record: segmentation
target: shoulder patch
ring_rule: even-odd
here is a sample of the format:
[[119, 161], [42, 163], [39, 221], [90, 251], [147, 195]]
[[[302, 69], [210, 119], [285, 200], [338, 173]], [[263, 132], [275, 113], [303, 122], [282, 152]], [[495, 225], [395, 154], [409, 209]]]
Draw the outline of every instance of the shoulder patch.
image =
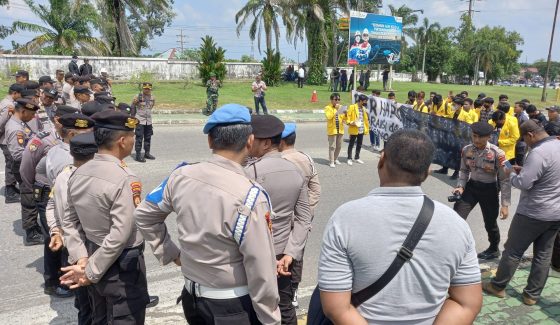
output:
[[25, 141], [25, 135], [22, 131], [18, 131], [16, 135], [17, 137], [17, 141], [20, 146], [23, 146]]
[[[238, 210], [237, 218], [234, 226], [232, 230], [232, 234], [234, 239], [238, 245], [241, 245], [243, 239], [246, 226], [247, 222], [249, 218], [250, 212], [246, 214], [241, 211], [243, 210]], [[245, 207], [252, 211], [255, 204], [260, 191], [259, 187], [255, 186], [252, 186], [246, 196], [244, 203]]]
[[[169, 176], [168, 176], [154, 189], [147, 195], [145, 199], [149, 202], [156, 205], [160, 203], [163, 199], [163, 192], [166, 186], [169, 179]], [[189, 164], [185, 162], [182, 162], [173, 169], [175, 170], [181, 167], [186, 166]]]
[[133, 182], [129, 185], [131, 185], [131, 189], [133, 194], [133, 199], [135, 207], [136, 207], [140, 204], [141, 200], [141, 196], [142, 186], [140, 182]]

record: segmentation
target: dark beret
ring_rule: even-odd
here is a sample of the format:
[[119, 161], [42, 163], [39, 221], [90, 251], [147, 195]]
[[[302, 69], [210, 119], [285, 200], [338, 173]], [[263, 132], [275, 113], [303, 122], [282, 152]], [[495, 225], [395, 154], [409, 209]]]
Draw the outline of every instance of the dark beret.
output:
[[83, 114], [79, 113], [69, 113], [71, 114], [66, 114], [62, 116], [58, 119], [59, 123], [64, 127], [70, 129], [87, 129], [92, 127], [96, 124], [91, 118]]
[[56, 109], [55, 114], [56, 117], [60, 117], [67, 114], [73, 114], [78, 113], [78, 109], [74, 107], [67, 105], [58, 105]]
[[39, 108], [39, 106], [33, 101], [29, 99], [25, 98], [20, 98], [16, 100], [16, 105], [22, 108], [33, 111], [37, 111]]
[[494, 127], [487, 122], [476, 122], [471, 125], [472, 132], [480, 136], [488, 136], [493, 132], [494, 128]]
[[96, 113], [101, 111], [102, 109], [101, 104], [95, 101], [91, 101], [82, 105], [81, 112], [85, 115], [87, 116], [91, 116]]
[[71, 154], [84, 155], [89, 155], [97, 153], [98, 149], [93, 132], [86, 132], [88, 133], [79, 134], [73, 137], [70, 141], [70, 150]]
[[96, 128], [103, 128], [115, 130], [129, 131], [133, 131], [138, 123], [138, 120], [122, 112], [113, 110], [104, 110], [95, 114], [90, 117], [95, 120], [96, 124]]
[[278, 118], [272, 115], [253, 115], [251, 118], [251, 124], [255, 138], [264, 139], [280, 136], [283, 131], [285, 127], [284, 123]]

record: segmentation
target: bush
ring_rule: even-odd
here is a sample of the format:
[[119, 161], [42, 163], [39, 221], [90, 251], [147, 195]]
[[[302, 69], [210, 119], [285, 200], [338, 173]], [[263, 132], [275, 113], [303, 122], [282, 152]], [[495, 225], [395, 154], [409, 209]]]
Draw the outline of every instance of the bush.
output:
[[143, 82], [148, 82], [152, 83], [152, 86], [155, 87], [156, 85], [156, 78], [157, 74], [146, 70], [142, 70], [132, 75], [130, 79], [130, 82], [141, 91], [142, 87], [141, 87]]
[[281, 58], [280, 53], [272, 49], [267, 49], [265, 53], [266, 55], [264, 59], [261, 62], [263, 66], [263, 73], [262, 78], [265, 83], [269, 86], [278, 86], [280, 82], [282, 76], [281, 63]]
[[222, 47], [218, 47], [211, 36], [206, 35], [202, 40], [202, 43], [199, 51], [200, 53], [200, 59], [198, 62], [198, 66], [200, 77], [204, 86], [210, 78], [210, 74], [215, 72], [217, 80], [224, 81], [226, 73], [226, 68], [224, 63], [225, 57], [225, 51]]

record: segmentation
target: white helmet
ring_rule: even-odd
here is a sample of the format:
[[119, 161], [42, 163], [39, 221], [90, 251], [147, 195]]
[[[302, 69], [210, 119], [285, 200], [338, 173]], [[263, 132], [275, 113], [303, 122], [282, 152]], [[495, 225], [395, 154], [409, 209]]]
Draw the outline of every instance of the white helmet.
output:
[[369, 35], [369, 30], [366, 28], [364, 29], [362, 34], [365, 35]]
[[100, 73], [107, 73], [107, 69], [105, 68], [101, 68], [100, 71]]
[[358, 31], [356, 31], [355, 34], [355, 36], [361, 36], [360, 32]]

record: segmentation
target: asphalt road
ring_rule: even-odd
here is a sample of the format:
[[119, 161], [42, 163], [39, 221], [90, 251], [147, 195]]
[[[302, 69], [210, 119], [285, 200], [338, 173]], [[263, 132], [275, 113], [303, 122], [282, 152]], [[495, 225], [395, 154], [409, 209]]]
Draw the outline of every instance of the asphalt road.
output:
[[[0, 287], [2, 291], [0, 302], [0, 324], [76, 324], [77, 311], [73, 308], [73, 299], [60, 299], [44, 295], [42, 286], [43, 246], [24, 247], [23, 243], [19, 204], [5, 205], [1, 198], [0, 205], [3, 212], [0, 217]], [[318, 258], [323, 230], [333, 211], [343, 203], [363, 196], [379, 184], [376, 167], [379, 155], [365, 149], [361, 155], [366, 164], [349, 166], [344, 163], [333, 170], [327, 166], [328, 154], [324, 123], [299, 124], [296, 146], [313, 157], [317, 166], [322, 188], [322, 196], [316, 212], [312, 232], [306, 247], [303, 281], [300, 287], [300, 313], [305, 313], [312, 290], [316, 284]], [[127, 163], [141, 178], [145, 194], [156, 187], [180, 161], [192, 162], [203, 161], [210, 156], [206, 137], [201, 133], [202, 126], [156, 126], [151, 150], [158, 159], [144, 164], [127, 159]], [[160, 304], [154, 308], [148, 309], [146, 324], [172, 324], [184, 322], [182, 309], [174, 303], [181, 290], [183, 279], [178, 268], [172, 265], [161, 266], [147, 247], [146, 259], [150, 295], [160, 295]], [[430, 176], [423, 186], [424, 191], [433, 199], [446, 203], [452, 184], [446, 176]], [[477, 206], [468, 219], [479, 251], [486, 249], [488, 244], [480, 210]], [[505, 221], [499, 221], [503, 242], [506, 238], [511, 218]], [[176, 239], [175, 217], [171, 215], [167, 220], [168, 228]], [[510, 214], [514, 214], [520, 191], [514, 189], [512, 196], [513, 205], [510, 209]], [[0, 185], [4, 180], [3, 167], [0, 176]], [[375, 240], [375, 229], [372, 229], [372, 240]]]

